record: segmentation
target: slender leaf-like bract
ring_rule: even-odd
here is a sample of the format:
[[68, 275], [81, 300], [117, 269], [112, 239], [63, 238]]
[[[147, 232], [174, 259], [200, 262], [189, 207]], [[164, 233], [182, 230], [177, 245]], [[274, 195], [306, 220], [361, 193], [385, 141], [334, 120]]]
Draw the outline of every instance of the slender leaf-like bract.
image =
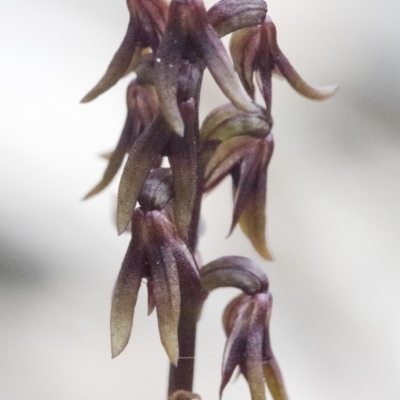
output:
[[130, 152], [124, 168], [119, 187], [117, 214], [117, 227], [119, 235], [124, 232], [129, 222], [137, 201], [144, 184], [151, 170], [155, 165], [161, 151], [169, 139], [171, 132], [161, 113], [158, 113], [152, 123], [143, 133], [134, 144]]
[[145, 264], [144, 259], [145, 256], [142, 241], [142, 236], [141, 227], [144, 216], [140, 210], [136, 210], [132, 219], [132, 238], [122, 265], [115, 287], [113, 295], [111, 311], [111, 334], [112, 356], [113, 358], [119, 355], [125, 348], [129, 340], [132, 327], [134, 311], [137, 299], [138, 293], [144, 273]]

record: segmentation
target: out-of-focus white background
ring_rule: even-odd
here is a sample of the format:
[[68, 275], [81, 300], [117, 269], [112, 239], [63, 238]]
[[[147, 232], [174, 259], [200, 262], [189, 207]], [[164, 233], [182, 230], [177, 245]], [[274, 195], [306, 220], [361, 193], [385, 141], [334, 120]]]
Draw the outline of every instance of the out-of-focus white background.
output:
[[[205, 200], [206, 233], [200, 246], [205, 262], [230, 253], [256, 258], [269, 275], [274, 301], [272, 324], [273, 348], [282, 368], [292, 400], [377, 399], [395, 400], [400, 398], [400, 54], [400, 1], [394, 0], [375, 2], [334, 0], [269, 1], [269, 12], [277, 26], [280, 46], [303, 77], [313, 85], [337, 83], [342, 87], [333, 99], [319, 104], [298, 96], [284, 81], [274, 81], [275, 151], [268, 178], [268, 237], [277, 262], [262, 263], [239, 230], [226, 240], [232, 210], [229, 181]], [[5, 400], [165, 399], [168, 363], [158, 340], [155, 315], [147, 318], [145, 289], [140, 294], [131, 341], [124, 354], [111, 361], [108, 324], [111, 292], [129, 237], [117, 237], [113, 221], [116, 184], [87, 203], [79, 200], [98, 181], [106, 164], [97, 155], [113, 148], [125, 119], [124, 96], [127, 78], [92, 104], [78, 105], [79, 99], [96, 83], [124, 35], [128, 17], [124, 1], [64, 0], [16, 0], [0, 3], [0, 119], [1, 129], [0, 164], [1, 197], [0, 204], [0, 399]], [[224, 339], [220, 319], [225, 303], [237, 292], [223, 289], [210, 296], [200, 323], [195, 389], [207, 400], [217, 399]], [[208, 78], [202, 113], [225, 101], [217, 86]], [[226, 400], [250, 398], [242, 377], [223, 394]]]

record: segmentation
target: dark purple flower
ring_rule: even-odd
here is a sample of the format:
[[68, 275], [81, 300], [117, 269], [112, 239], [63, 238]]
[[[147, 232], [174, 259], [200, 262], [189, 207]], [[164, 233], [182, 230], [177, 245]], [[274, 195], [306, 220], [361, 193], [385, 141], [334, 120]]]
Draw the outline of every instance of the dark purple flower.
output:
[[229, 381], [236, 367], [239, 366], [241, 372], [245, 377], [249, 385], [252, 400], [266, 400], [265, 387], [265, 381], [274, 400], [288, 400], [281, 372], [271, 348], [269, 328], [272, 304], [272, 297], [269, 292], [262, 292], [254, 295], [242, 294], [229, 303], [224, 312], [223, 321], [224, 327], [227, 337], [224, 353], [222, 371], [222, 381], [220, 389], [220, 396]]
[[265, 235], [266, 221], [265, 207], [266, 199], [267, 169], [273, 152], [274, 144], [272, 135], [269, 131], [270, 127], [263, 114], [241, 114], [227, 108], [219, 114], [215, 113], [208, 117], [201, 129], [206, 141], [222, 141], [208, 157], [204, 178], [204, 188], [206, 192], [211, 190], [229, 174], [233, 177], [234, 206], [233, 217], [231, 227], [231, 233], [238, 221], [245, 235], [250, 239], [257, 252], [264, 258], [271, 261], [272, 257], [267, 247]]
[[249, 96], [254, 99], [255, 90], [253, 80], [253, 73], [257, 72], [257, 82], [266, 103], [267, 111], [270, 116], [272, 89], [271, 84], [272, 74], [276, 68], [297, 92], [309, 98], [317, 100], [322, 100], [330, 97], [338, 90], [338, 86], [334, 85], [320, 88], [316, 88], [312, 87], [305, 82], [295, 70], [280, 49], [277, 43], [276, 28], [270, 17], [266, 16], [262, 24], [255, 26], [239, 30], [233, 33], [230, 44], [230, 50], [235, 68]]
[[104, 75], [97, 84], [82, 100], [83, 103], [91, 101], [106, 91], [114, 85], [129, 71], [133, 69], [131, 65], [136, 65], [143, 56], [149, 52], [146, 48], [150, 47], [155, 54], [165, 27], [168, 5], [165, 0], [127, 0], [127, 3], [130, 15], [130, 19], [125, 37], [110, 63]]
[[165, 169], [159, 169], [152, 172], [148, 180], [139, 200], [142, 207], [134, 211], [131, 224], [132, 238], [118, 277], [113, 296], [111, 316], [111, 332], [112, 352], [113, 358], [121, 353], [127, 345], [131, 332], [135, 305], [142, 279], [146, 278], [148, 282], [149, 312], [156, 308], [161, 341], [171, 362], [176, 365], [179, 357], [178, 330], [181, 302], [181, 285], [200, 296], [202, 292], [197, 264], [185, 241], [181, 238], [167, 209], [172, 196], [170, 171]]
[[155, 76], [155, 85], [160, 103], [160, 108], [172, 130], [182, 136], [184, 131], [184, 124], [180, 114], [177, 95], [178, 91], [178, 83], [182, 61], [187, 60], [193, 63], [200, 59], [209, 68], [210, 72], [224, 93], [233, 104], [240, 109], [249, 112], [256, 111], [255, 107], [247, 98], [240, 85], [228, 55], [217, 33], [208, 20], [207, 13], [202, 0], [171, 0], [166, 28], [156, 55]]

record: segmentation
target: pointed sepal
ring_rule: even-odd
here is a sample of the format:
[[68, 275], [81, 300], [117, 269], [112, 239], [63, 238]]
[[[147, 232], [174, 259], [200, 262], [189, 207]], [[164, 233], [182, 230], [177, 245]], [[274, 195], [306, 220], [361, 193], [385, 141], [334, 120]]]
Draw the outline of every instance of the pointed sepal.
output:
[[132, 237], [119, 274], [112, 297], [111, 318], [110, 324], [111, 330], [111, 345], [113, 358], [119, 355], [125, 348], [129, 340], [131, 333], [135, 306], [143, 275], [144, 275], [144, 249], [142, 243], [142, 235], [141, 228], [144, 215], [140, 210], [136, 210], [132, 218]]

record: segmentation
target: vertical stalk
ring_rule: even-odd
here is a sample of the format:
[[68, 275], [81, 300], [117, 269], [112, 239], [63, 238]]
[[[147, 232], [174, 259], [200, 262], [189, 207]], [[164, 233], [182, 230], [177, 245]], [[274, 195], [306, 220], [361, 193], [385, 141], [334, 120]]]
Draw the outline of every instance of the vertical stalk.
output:
[[[179, 351], [179, 358], [177, 367], [170, 365], [168, 395], [173, 393], [178, 390], [193, 391], [197, 322], [205, 297], [202, 292], [196, 293], [191, 292], [185, 285], [181, 285], [181, 309], [178, 329]], [[193, 209], [191, 223], [189, 230], [188, 244], [193, 254], [195, 254], [198, 240], [198, 228], [199, 224], [203, 189], [203, 169], [200, 165], [199, 160], [199, 151], [197, 155], [198, 180], [196, 197]], [[197, 70], [197, 73], [188, 72], [188, 78], [187, 87], [195, 88], [194, 92], [187, 90], [182, 101], [187, 101], [189, 96], [195, 98], [196, 112], [196, 116], [194, 121], [197, 143], [199, 143], [199, 106], [201, 86], [204, 69], [203, 63], [191, 64], [190, 69]], [[196, 79], [196, 81], [189, 82], [191, 79]]]
[[[192, 391], [193, 387], [194, 372], [195, 350], [196, 339], [197, 317], [193, 311], [192, 305], [181, 307], [181, 313], [178, 331], [180, 356], [177, 367], [171, 365], [170, 368], [168, 394], [171, 394], [180, 389]], [[185, 304], [185, 300], [182, 296], [182, 303]]]

